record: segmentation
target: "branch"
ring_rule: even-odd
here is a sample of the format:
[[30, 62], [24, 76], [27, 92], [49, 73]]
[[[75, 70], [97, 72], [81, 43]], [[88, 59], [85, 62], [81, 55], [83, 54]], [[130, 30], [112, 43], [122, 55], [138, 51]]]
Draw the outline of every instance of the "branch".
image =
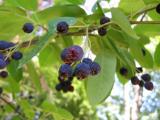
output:
[[132, 16], [130, 14], [129, 18], [133, 18], [140, 15], [144, 13], [146, 13], [150, 11], [155, 9], [157, 6], [158, 5], [154, 6], [153, 6], [149, 8], [141, 10], [142, 11], [139, 11]]
[[[83, 27], [83, 28], [77, 31], [73, 32], [69, 32], [65, 34], [57, 34], [56, 37], [58, 37], [62, 35], [65, 36], [85, 36], [86, 34], [86, 28]], [[98, 35], [91, 33], [94, 31], [100, 29], [98, 28], [106, 27], [110, 25], [114, 25], [112, 24], [117, 25], [115, 23], [111, 22], [98, 26], [96, 26], [92, 27], [94, 26], [89, 27], [88, 32], [89, 34], [87, 35], [92, 36], [96, 36]], [[37, 37], [35, 38], [30, 41], [26, 41], [20, 44], [20, 47], [23, 48], [28, 47], [29, 44], [32, 45], [38, 44], [36, 43], [39, 41], [39, 37]], [[160, 21], [130, 21], [130, 24], [160, 24]]]
[[24, 114], [18, 111], [17, 110], [17, 109], [14, 105], [9, 102], [4, 98], [1, 96], [0, 95], [0, 99], [12, 108], [15, 112], [19, 114], [19, 116], [22, 120], [26, 120], [27, 119]]

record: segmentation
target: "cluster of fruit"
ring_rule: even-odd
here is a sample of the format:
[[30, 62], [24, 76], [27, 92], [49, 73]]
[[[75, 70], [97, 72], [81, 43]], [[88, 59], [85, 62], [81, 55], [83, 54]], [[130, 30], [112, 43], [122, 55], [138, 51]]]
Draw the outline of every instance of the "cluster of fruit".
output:
[[72, 81], [75, 76], [78, 80], [82, 80], [86, 78], [90, 75], [96, 75], [100, 72], [101, 68], [99, 64], [95, 62], [88, 58], [83, 58], [83, 61], [82, 58], [84, 54], [84, 53], [81, 47], [76, 45], [73, 45], [73, 46], [66, 48], [61, 52], [61, 58], [64, 63], [60, 68], [59, 70], [59, 74], [58, 79], [60, 83], [56, 85], [56, 90], [58, 91], [63, 90], [63, 92], [72, 91], [74, 90], [74, 87], [72, 85]]
[[1, 40], [0, 43], [0, 52], [1, 50], [0, 55], [0, 68], [2, 71], [0, 73], [0, 77], [5, 78], [8, 76], [8, 72], [5, 70], [4, 70], [8, 64], [9, 64], [11, 59], [17, 60], [21, 59], [23, 55], [22, 54], [22, 53], [18, 51], [14, 51], [12, 52], [12, 47], [13, 49], [14, 50], [13, 46], [14, 48], [15, 44], [11, 42]]
[[[10, 59], [19, 60], [23, 57], [23, 54], [21, 52], [17, 51], [15, 51], [15, 45], [17, 45], [11, 42], [1, 40], [0, 43], [0, 71], [1, 69], [0, 73], [0, 77], [5, 78], [8, 76], [8, 72], [5, 70], [4, 70], [10, 62], [12, 60]], [[24, 27], [22, 28], [25, 33], [31, 33], [33, 31], [34, 27], [32, 24], [33, 23], [26, 23], [22, 26]]]
[[[147, 74], [142, 74], [141, 77], [141, 79], [138, 78], [138, 76], [135, 76], [131, 77], [131, 83], [134, 85], [139, 85], [140, 87], [144, 87], [148, 90], [153, 90], [154, 87], [152, 82], [151, 81], [151, 76], [150, 75], [146, 73]], [[123, 67], [120, 69], [120, 74], [124, 76], [125, 76], [129, 73], [128, 72], [127, 68]], [[138, 73], [142, 73], [143, 71], [142, 67], [138, 67], [137, 69], [136, 67], [136, 72]]]
[[[101, 37], [102, 36], [106, 35], [107, 31], [108, 30], [104, 27], [102, 27], [98, 29], [98, 33]], [[106, 24], [106, 23], [110, 22], [110, 18], [106, 17], [102, 17], [100, 20], [100, 25]]]

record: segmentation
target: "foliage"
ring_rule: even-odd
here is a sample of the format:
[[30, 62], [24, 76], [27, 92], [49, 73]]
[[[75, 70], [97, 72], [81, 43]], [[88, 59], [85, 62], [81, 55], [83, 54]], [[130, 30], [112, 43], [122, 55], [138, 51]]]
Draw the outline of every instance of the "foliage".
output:
[[[1, 86], [4, 90], [4, 91], [0, 98], [3, 102], [0, 103], [2, 107], [0, 114], [2, 119], [9, 115], [13, 116], [13, 120], [26, 119], [32, 120], [36, 116], [43, 120], [63, 120], [61, 119], [68, 120], [74, 119], [79, 116], [73, 109], [71, 113], [66, 110], [65, 104], [61, 104], [68, 96], [64, 97], [62, 93], [56, 92], [55, 87], [57, 80], [57, 71], [61, 63], [60, 57], [60, 53], [63, 49], [72, 45], [82, 45], [84, 42], [83, 49], [87, 57], [90, 50], [96, 55], [95, 61], [101, 65], [101, 71], [99, 75], [94, 77], [88, 77], [82, 85], [80, 86], [85, 87], [85, 92], [77, 91], [77, 93], [81, 99], [76, 103], [70, 98], [68, 106], [74, 109], [84, 100], [88, 99], [93, 108], [105, 100], [110, 95], [114, 82], [114, 76], [116, 72], [121, 82], [124, 85], [136, 72], [136, 61], [143, 67], [147, 69], [158, 69], [160, 64], [160, 57], [159, 53], [160, 49], [160, 43], [156, 44], [155, 52], [151, 51], [154, 47], [149, 49], [145, 46], [150, 43], [150, 38], [159, 39], [160, 24], [159, 17], [160, 19], [160, 14], [156, 13], [155, 8], [159, 2], [159, 0], [138, 0], [121, 0], [117, 8], [102, 8], [100, 4], [101, 0], [97, 0], [97, 2], [92, 9], [92, 14], [88, 15], [84, 9], [79, 6], [84, 4], [85, 0], [64, 0], [60, 1], [56, 0], [54, 5], [48, 8], [41, 10], [38, 7], [38, 0], [5, 0], [0, 6], [0, 39], [3, 40], [15, 42], [20, 50], [23, 51], [23, 58], [19, 61], [12, 61], [7, 68], [10, 76], [6, 79], [0, 79]], [[56, 24], [61, 21], [66, 21], [69, 25], [69, 32], [65, 34], [59, 34], [56, 30]], [[33, 23], [35, 27], [34, 32], [27, 34], [22, 31], [22, 26], [28, 22]], [[99, 20], [105, 13], [112, 13], [111, 21], [102, 25], [99, 24]], [[100, 28], [104, 28], [108, 30], [106, 36], [99, 36], [96, 31]], [[119, 69], [122, 67], [126, 67], [129, 72], [127, 76], [123, 76], [119, 74]], [[56, 100], [59, 93], [62, 102], [57, 104]], [[86, 113], [84, 112], [79, 119], [87, 119], [82, 117], [84, 117]], [[88, 98], [82, 96], [86, 93]], [[83, 41], [84, 36], [88, 37]], [[76, 112], [81, 111], [77, 108]], [[92, 113], [91, 117], [96, 116]]]

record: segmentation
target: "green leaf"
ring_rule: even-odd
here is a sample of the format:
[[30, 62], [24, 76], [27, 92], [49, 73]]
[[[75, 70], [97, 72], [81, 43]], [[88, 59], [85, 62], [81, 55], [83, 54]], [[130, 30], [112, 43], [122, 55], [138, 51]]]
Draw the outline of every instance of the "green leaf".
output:
[[43, 36], [39, 38], [41, 39], [39, 39], [37, 44], [36, 44], [34, 48], [32, 48], [29, 52], [25, 53], [23, 57], [20, 61], [19, 68], [20, 68], [30, 60], [33, 59], [31, 58], [35, 56], [46, 46], [47, 42], [48, 44], [49, 38], [53, 35], [48, 33]]
[[154, 36], [159, 36], [160, 34], [159, 30], [160, 32], [160, 25], [158, 24], [150, 24], [144, 25], [146, 24], [140, 24], [142, 25], [138, 25], [133, 29], [135, 30], [137, 34], [144, 34], [145, 36], [156, 37]]
[[[134, 42], [133, 42], [131, 47], [130, 45], [130, 51], [133, 56], [139, 63], [142, 67], [149, 68], [153, 68], [153, 59], [151, 53], [140, 44], [138, 42]], [[145, 56], [143, 53], [142, 49], [145, 50]]]
[[156, 49], [154, 55], [154, 61], [156, 66], [159, 67], [160, 65], [160, 42], [156, 47]]
[[68, 23], [68, 25], [72, 25], [76, 23], [76, 18], [72, 17], [59, 17], [54, 19], [50, 21], [49, 22], [48, 24], [49, 28], [48, 29], [51, 34], [53, 31], [56, 31], [56, 27], [59, 22], [64, 21]]
[[85, 3], [85, 0], [66, 0], [69, 2], [73, 4], [77, 4], [77, 5]]
[[56, 106], [51, 103], [47, 101], [45, 101], [41, 106], [45, 112], [47, 112], [52, 113], [54, 118], [57, 120], [72, 120], [73, 118], [74, 117], [70, 114], [72, 113], [70, 113], [64, 109], [56, 107]]
[[159, 1], [160, 0], [143, 0], [144, 3], [147, 4], [157, 3], [158, 5]]
[[118, 25], [122, 30], [130, 36], [136, 39], [138, 39], [138, 37], [134, 31], [133, 31], [129, 22], [127, 18], [124, 13], [119, 10], [121, 9], [113, 8], [111, 9], [112, 17], [112, 21]]
[[5, 4], [8, 5], [17, 7], [21, 7], [28, 10], [37, 10], [38, 5], [38, 1], [36, 0], [5, 0]]
[[[49, 44], [48, 46], [43, 49], [40, 53], [39, 58], [39, 60], [41, 67], [47, 67], [55, 65], [59, 60], [60, 62], [59, 52], [60, 54], [60, 49], [57, 45], [56, 47], [56, 44]], [[49, 53], [51, 54], [48, 54]]]
[[46, 9], [42, 11], [36, 13], [37, 16], [42, 23], [45, 23], [54, 18], [61, 17], [67, 17], [65, 16], [70, 17], [77, 17], [75, 18], [79, 17], [86, 16], [86, 14], [84, 10], [78, 6], [74, 5], [62, 5], [60, 6], [54, 6]]
[[97, 76], [89, 77], [87, 81], [86, 82], [86, 89], [87, 95], [91, 104], [94, 105], [98, 104], [103, 101], [109, 96], [113, 86], [114, 82], [114, 77], [116, 69], [116, 57], [110, 52], [112, 51], [105, 50], [98, 54], [95, 61], [99, 63], [101, 67], [101, 71]]
[[[39, 91], [41, 91], [41, 87], [40, 78], [34, 65], [32, 62], [29, 62], [27, 65], [27, 71], [29, 74], [29, 76], [32, 81], [34, 87]], [[44, 58], [43, 59], [44, 61]], [[47, 61], [46, 60], [46, 62], [47, 62]]]
[[144, 0], [137, 0], [139, 1], [135, 0], [121, 0], [119, 4], [119, 8], [124, 11], [124, 12], [128, 14], [132, 14], [138, 11], [144, 7], [145, 7], [145, 5], [143, 1]]
[[13, 79], [18, 83], [22, 78], [23, 77], [22, 72], [23, 74], [22, 68], [18, 68], [19, 62], [14, 60], [13, 59], [7, 67], [7, 69], [12, 78]]

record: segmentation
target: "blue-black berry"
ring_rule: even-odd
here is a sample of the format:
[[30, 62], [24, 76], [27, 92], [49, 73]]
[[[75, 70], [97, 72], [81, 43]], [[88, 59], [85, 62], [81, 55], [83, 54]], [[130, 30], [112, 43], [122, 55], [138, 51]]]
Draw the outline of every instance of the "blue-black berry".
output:
[[26, 23], [22, 26], [24, 27], [22, 28], [25, 33], [31, 33], [34, 29], [34, 27], [32, 23]]
[[88, 66], [90, 66], [91, 74], [92, 75], [97, 75], [101, 70], [101, 68], [99, 64], [95, 62], [93, 62]]
[[110, 18], [106, 17], [102, 17], [100, 20], [100, 24], [102, 25], [103, 24], [110, 22]]
[[88, 64], [84, 63], [79, 63], [76, 67], [74, 73], [74, 75], [78, 78], [76, 79], [80, 79], [79, 80], [87, 78], [90, 74], [91, 72], [90, 66]]
[[74, 45], [68, 48], [65, 48], [61, 53], [61, 59], [65, 62], [63, 63], [70, 64], [77, 61], [81, 60], [84, 54], [83, 50], [80, 46]]
[[145, 82], [144, 87], [148, 90], [153, 90], [154, 87], [152, 82]]
[[10, 48], [15, 46], [15, 44], [14, 43], [2, 40], [0, 42], [0, 50], [2, 50]]
[[159, 3], [156, 7], [156, 12], [160, 14], [160, 5]]
[[139, 86], [142, 87], [144, 86], [144, 82], [142, 80], [139, 82]]
[[3, 88], [1, 86], [0, 88], [0, 94], [4, 93], [3, 92]]
[[140, 81], [137, 76], [133, 76], [131, 79], [131, 83], [134, 85], [138, 85], [140, 82]]
[[123, 67], [122, 68], [121, 67], [119, 71], [121, 75], [126, 76], [127, 76], [128, 72], [127, 68]]
[[3, 59], [0, 59], [0, 69], [4, 69], [5, 68], [7, 64], [6, 63]]
[[62, 21], [63, 22], [59, 22], [57, 25], [57, 31], [60, 33], [67, 33], [69, 28], [69, 26], [66, 22]]
[[63, 87], [61, 83], [60, 83], [56, 85], [55, 89], [58, 91], [62, 90]]
[[12, 57], [11, 55], [12, 59], [16, 60], [20, 60], [23, 56], [23, 54], [21, 52], [18, 51], [14, 52], [13, 51]]
[[62, 81], [71, 77], [72, 75], [72, 67], [71, 66], [67, 64], [63, 64], [63, 66], [62, 64], [59, 70], [59, 80]]
[[101, 36], [102, 36], [106, 35], [107, 31], [106, 29], [102, 27], [103, 28], [99, 28], [98, 30], [98, 34]]
[[147, 82], [151, 80], [151, 76], [148, 74], [144, 74], [140, 77], [146, 82]]
[[90, 64], [92, 63], [92, 60], [89, 58], [84, 58], [82, 61], [83, 63]]
[[0, 77], [4, 78], [8, 77], [8, 72], [6, 71], [1, 71], [0, 73]]

